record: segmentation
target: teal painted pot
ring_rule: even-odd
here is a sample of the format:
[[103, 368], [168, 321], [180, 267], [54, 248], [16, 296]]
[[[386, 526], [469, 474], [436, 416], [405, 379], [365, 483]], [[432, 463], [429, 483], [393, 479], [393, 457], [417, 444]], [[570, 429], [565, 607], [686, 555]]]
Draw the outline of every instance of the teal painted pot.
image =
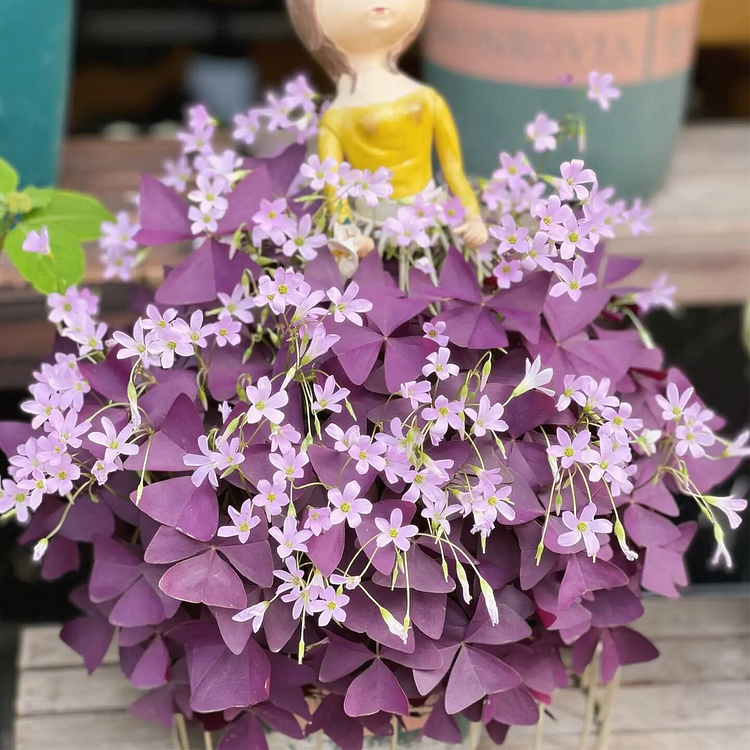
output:
[[74, 0], [0, 0], [0, 83], [0, 155], [15, 166], [25, 184], [50, 185], [57, 180], [60, 146], [63, 134], [69, 75], [74, 4]]
[[[560, 161], [580, 156], [596, 171], [603, 185], [614, 185], [622, 197], [648, 196], [661, 186], [666, 176], [677, 134], [683, 118], [694, 48], [698, 0], [433, 0], [423, 43], [425, 78], [449, 100], [461, 133], [468, 172], [485, 176], [494, 169], [499, 150], [533, 153], [523, 131], [539, 111], [557, 120], [566, 112], [583, 116], [587, 129], [586, 151], [581, 155], [573, 141], [560, 146], [557, 152], [533, 159], [538, 168], [553, 170]], [[588, 72], [613, 73], [623, 96], [606, 113], [587, 98]]]

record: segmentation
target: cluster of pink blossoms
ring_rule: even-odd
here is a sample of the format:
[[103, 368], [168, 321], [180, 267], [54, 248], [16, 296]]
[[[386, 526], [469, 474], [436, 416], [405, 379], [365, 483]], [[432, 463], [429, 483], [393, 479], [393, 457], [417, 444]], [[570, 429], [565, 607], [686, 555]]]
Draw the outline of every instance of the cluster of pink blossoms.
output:
[[[637, 200], [628, 210], [580, 159], [564, 163], [558, 176], [538, 176], [524, 154], [500, 154], [500, 167], [483, 189], [484, 214], [493, 238], [475, 254], [464, 253], [453, 231], [465, 218], [460, 202], [429, 190], [397, 209], [374, 238], [379, 249], [343, 276], [335, 253], [350, 240], [329, 214], [334, 201], [377, 204], [392, 195], [388, 171], [369, 172], [307, 156], [300, 145], [263, 162], [213, 148], [216, 124], [203, 106], [190, 109], [180, 157], [161, 180], [144, 179], [138, 227], [124, 215], [103, 228], [102, 247], [110, 262], [140, 253], [136, 246], [191, 240], [196, 249], [171, 272], [130, 330], [107, 331], [95, 295], [75, 288], [48, 298], [50, 320], [61, 334], [54, 360], [40, 368], [23, 409], [32, 416], [32, 426], [0, 426], [0, 440], [10, 459], [10, 476], [0, 482], [0, 513], [27, 525], [24, 536], [54, 574], [73, 568], [69, 543], [92, 542], [95, 566], [85, 592], [86, 613], [64, 635], [95, 667], [119, 627], [125, 672], [136, 685], [152, 689], [138, 709], [144, 714], [210, 715], [235, 729], [281, 715], [292, 732], [324, 729], [345, 747], [360, 747], [365, 725], [383, 733], [423, 697], [436, 698], [425, 734], [456, 739], [455, 714], [482, 721], [500, 739], [510, 724], [534, 723], [542, 700], [563, 684], [559, 649], [570, 646], [579, 667], [589, 662], [599, 640], [618, 665], [654, 657], [625, 625], [638, 618], [640, 587], [671, 596], [684, 581], [681, 557], [695, 526], [668, 521], [677, 511], [672, 492], [690, 496], [713, 525], [719, 559], [730, 565], [720, 514], [736, 529], [745, 500], [707, 494], [749, 450], [745, 433], [731, 443], [717, 435], [718, 420], [631, 324], [641, 311], [674, 304], [665, 280], [643, 293], [617, 286], [624, 275], [615, 257], [604, 263], [601, 239], [627, 224], [633, 233], [647, 231], [648, 213]], [[298, 78], [257, 112], [237, 117], [235, 137], [251, 143], [260, 124], [307, 138], [316, 120], [315, 95]], [[531, 136], [536, 142], [556, 136], [551, 121], [536, 117]], [[615, 98], [608, 81], [597, 79], [594, 94], [599, 102]], [[322, 699], [312, 717], [301, 688]]]

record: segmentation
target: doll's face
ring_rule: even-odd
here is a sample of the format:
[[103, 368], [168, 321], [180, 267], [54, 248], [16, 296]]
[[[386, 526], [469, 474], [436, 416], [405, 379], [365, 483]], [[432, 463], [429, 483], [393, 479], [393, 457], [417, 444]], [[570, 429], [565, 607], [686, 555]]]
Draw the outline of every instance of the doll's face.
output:
[[318, 22], [324, 35], [336, 48], [345, 53], [367, 53], [382, 50], [400, 49], [404, 41], [417, 31], [420, 24], [424, 17], [429, 0], [315, 0]]

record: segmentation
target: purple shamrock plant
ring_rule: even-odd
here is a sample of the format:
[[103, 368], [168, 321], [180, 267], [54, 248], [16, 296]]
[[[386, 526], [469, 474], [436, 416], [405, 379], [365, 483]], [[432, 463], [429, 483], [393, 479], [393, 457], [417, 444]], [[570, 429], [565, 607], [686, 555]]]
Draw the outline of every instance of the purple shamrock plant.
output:
[[[322, 729], [342, 748], [361, 748], [365, 732], [387, 737], [410, 714], [422, 714], [424, 736], [460, 742], [459, 716], [482, 723], [499, 742], [510, 725], [534, 724], [555, 690], [569, 683], [560, 653], [571, 650], [576, 675], [601, 651], [603, 677], [609, 681], [621, 665], [656, 658], [655, 648], [629, 627], [641, 615], [643, 590], [674, 597], [687, 582], [683, 558], [697, 524], [676, 524], [676, 494], [692, 499], [715, 530], [718, 561], [731, 564], [724, 536], [739, 525], [745, 500], [709, 494], [749, 454], [747, 433], [730, 442], [717, 433], [722, 424], [647, 337], [638, 313], [672, 301], [664, 281], [650, 292], [622, 285], [632, 263], [605, 255], [600, 238], [629, 223], [636, 234], [645, 228], [644, 208], [615, 202], [580, 159], [564, 163], [558, 177], [536, 174], [524, 154], [506, 155], [482, 195], [493, 239], [476, 253], [467, 253], [453, 231], [459, 224], [455, 202], [429, 192], [399, 207], [377, 238], [381, 249], [360, 262], [340, 249], [349, 240], [329, 223], [327, 189], [377, 205], [390, 195], [386, 178], [304, 155], [318, 116], [310, 88], [299, 78], [278, 98], [236, 119], [235, 137], [249, 145], [262, 122], [291, 131], [300, 142], [276, 157], [259, 159], [213, 148], [214, 122], [202, 106], [191, 108], [180, 157], [161, 180], [143, 178], [138, 224], [123, 216], [102, 226], [102, 250], [122, 278], [149, 246], [190, 239], [197, 248], [171, 270], [131, 330], [114, 332], [98, 320], [98, 297], [82, 288], [48, 296], [49, 317], [59, 333], [53, 358], [39, 367], [24, 408], [32, 422], [0, 424], [0, 447], [10, 460], [10, 474], [0, 485], [0, 513], [20, 522], [47, 579], [78, 568], [80, 545], [94, 548], [89, 582], [73, 595], [83, 614], [63, 628], [63, 637], [95, 670], [116, 635], [125, 676], [146, 692], [131, 712], [170, 726], [175, 715], [223, 733], [220, 750], [265, 746], [263, 726], [300, 738]], [[541, 114], [529, 127], [537, 151], [548, 149], [559, 128]], [[591, 94], [603, 105], [615, 97], [610, 79], [595, 78]]]

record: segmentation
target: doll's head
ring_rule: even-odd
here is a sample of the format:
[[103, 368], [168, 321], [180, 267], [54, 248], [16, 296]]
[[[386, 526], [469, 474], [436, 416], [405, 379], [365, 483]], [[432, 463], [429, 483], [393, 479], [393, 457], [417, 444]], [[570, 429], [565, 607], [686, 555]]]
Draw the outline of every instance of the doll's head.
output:
[[429, 0], [286, 0], [291, 19], [297, 33], [303, 43], [336, 82], [342, 75], [351, 75], [350, 55], [386, 52], [391, 65], [395, 66], [398, 57], [417, 36], [424, 22]]

